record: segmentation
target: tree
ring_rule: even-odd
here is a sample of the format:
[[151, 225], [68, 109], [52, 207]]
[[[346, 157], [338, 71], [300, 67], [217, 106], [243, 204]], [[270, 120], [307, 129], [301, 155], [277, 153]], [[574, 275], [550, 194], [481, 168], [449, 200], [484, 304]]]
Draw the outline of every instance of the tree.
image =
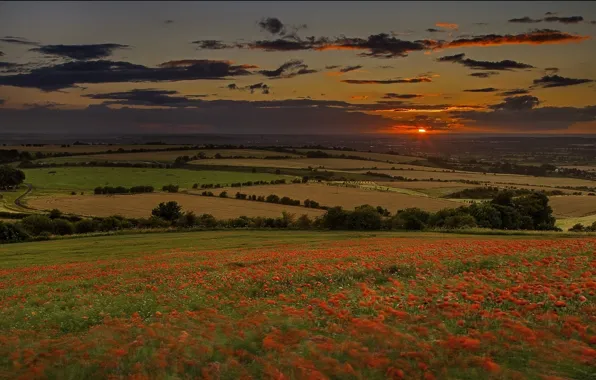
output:
[[345, 227], [346, 221], [348, 214], [345, 210], [343, 210], [341, 206], [337, 206], [328, 209], [326, 213], [322, 217], [322, 226], [329, 229], [334, 230], [341, 229]]
[[7, 165], [2, 165], [4, 166], [0, 166], [0, 189], [6, 190], [15, 188], [24, 182], [25, 176], [24, 172], [20, 170]]
[[170, 201], [166, 203], [162, 202], [156, 207], [152, 211], [152, 215], [170, 221], [174, 221], [182, 216], [182, 207], [175, 201]]
[[381, 216], [378, 212], [377, 209], [369, 205], [365, 205], [358, 207], [352, 212], [350, 212], [346, 219], [346, 226], [348, 229], [359, 230], [379, 230], [381, 227]]

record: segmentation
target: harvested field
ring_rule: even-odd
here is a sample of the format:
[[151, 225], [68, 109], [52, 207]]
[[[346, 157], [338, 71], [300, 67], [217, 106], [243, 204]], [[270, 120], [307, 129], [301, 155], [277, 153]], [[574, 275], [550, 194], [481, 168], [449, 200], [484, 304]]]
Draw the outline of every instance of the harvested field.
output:
[[[583, 186], [596, 187], [596, 181], [570, 178], [546, 177], [538, 177], [509, 174], [487, 174], [468, 172], [447, 172], [411, 171], [381, 170], [375, 170], [371, 172], [392, 175], [421, 180], [429, 180], [430, 178], [444, 180], [464, 180], [486, 182], [494, 184], [508, 184], [555, 187], [560, 186]], [[367, 171], [361, 171], [362, 174]]]
[[272, 156], [279, 157], [288, 156], [299, 157], [299, 156], [287, 153], [283, 153], [260, 150], [238, 149], [217, 150], [209, 149], [191, 150], [151, 152], [123, 153], [97, 154], [80, 156], [47, 158], [37, 162], [54, 163], [77, 162], [106, 161], [137, 162], [149, 162], [172, 163], [177, 157], [184, 156], [193, 156], [203, 152], [206, 157], [214, 157], [217, 153], [225, 157], [230, 156], [263, 157]]
[[243, 215], [248, 216], [279, 217], [284, 210], [297, 215], [307, 214], [312, 217], [322, 215], [325, 211], [295, 206], [291, 206], [252, 201], [220, 198], [176, 193], [169, 194], [165, 193], [151, 193], [149, 194], [107, 196], [103, 195], [44, 197], [36, 197], [28, 200], [28, 206], [40, 210], [49, 210], [56, 208], [63, 212], [89, 216], [109, 216], [117, 214], [127, 217], [149, 217], [152, 209], [161, 202], [176, 201], [182, 206], [184, 211], [193, 211], [197, 214], [209, 213], [218, 218], [229, 218], [238, 217]]
[[270, 194], [274, 194], [281, 197], [287, 196], [293, 199], [297, 199], [302, 202], [306, 199], [310, 199], [315, 201], [324, 206], [340, 206], [351, 210], [355, 207], [365, 204], [369, 204], [375, 206], [383, 206], [393, 213], [400, 209], [411, 207], [418, 207], [430, 211], [435, 211], [447, 207], [456, 207], [462, 204], [459, 202], [448, 200], [390, 192], [362, 189], [363, 188], [340, 187], [316, 183], [301, 184], [275, 185], [245, 187], [240, 191], [239, 187], [226, 189], [229, 195], [233, 197], [238, 191], [250, 195], [261, 195], [266, 196]]
[[[378, 185], [383, 186], [391, 187], [399, 189], [411, 189], [431, 196], [440, 197], [465, 189], [478, 187], [483, 185], [475, 185], [459, 183], [449, 182], [423, 181], [406, 182], [402, 181], [397, 181], [393, 182], [376, 182]], [[561, 189], [539, 186], [517, 185], [507, 185], [495, 184], [494, 186], [505, 189], [517, 188], [521, 190], [521, 188], [540, 191], [559, 190], [565, 193], [570, 194], [574, 192], [573, 190]]]
[[411, 168], [416, 169], [420, 169], [420, 167], [409, 165], [403, 165], [363, 160], [328, 158], [299, 158], [295, 159], [226, 159], [208, 159], [193, 161], [190, 162], [191, 164], [204, 165], [242, 166], [255, 167], [289, 168], [296, 169], [305, 169], [309, 167], [315, 168], [334, 169], [338, 170], [345, 169], [366, 169], [370, 170], [375, 167], [381, 169], [390, 169], [393, 167], [407, 169]]
[[558, 217], [582, 217], [596, 214], [596, 196], [555, 196], [550, 198], [550, 205], [553, 209], [553, 214]]
[[424, 158], [411, 156], [394, 155], [390, 154], [380, 153], [367, 152], [353, 151], [342, 151], [321, 149], [295, 149], [299, 152], [317, 151], [321, 151], [330, 155], [335, 156], [340, 156], [343, 154], [347, 156], [357, 156], [369, 159], [377, 160], [382, 161], [387, 161], [391, 163], [407, 163], [415, 161], [426, 161]]

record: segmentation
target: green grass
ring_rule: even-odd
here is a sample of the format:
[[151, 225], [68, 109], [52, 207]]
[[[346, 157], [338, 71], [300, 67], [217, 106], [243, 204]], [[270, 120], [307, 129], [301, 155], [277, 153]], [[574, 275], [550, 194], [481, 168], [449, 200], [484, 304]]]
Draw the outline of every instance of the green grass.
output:
[[199, 171], [179, 169], [101, 167], [67, 167], [59, 168], [25, 169], [26, 183], [33, 184], [36, 194], [70, 191], [91, 191], [98, 186], [122, 186], [129, 187], [137, 185], [150, 185], [160, 190], [163, 185], [172, 184], [178, 185], [182, 188], [191, 188], [194, 183], [204, 184], [213, 183], [228, 184], [234, 182], [240, 182], [289, 178], [279, 175], [264, 173], [255, 173], [223, 171]]

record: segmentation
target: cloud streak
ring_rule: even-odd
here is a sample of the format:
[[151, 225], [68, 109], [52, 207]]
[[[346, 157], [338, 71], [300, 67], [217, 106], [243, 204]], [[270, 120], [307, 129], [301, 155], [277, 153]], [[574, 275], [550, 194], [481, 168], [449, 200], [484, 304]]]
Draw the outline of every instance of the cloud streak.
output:
[[533, 81], [533, 86], [536, 87], [549, 88], [560, 87], [564, 87], [594, 82], [594, 80], [588, 79], [570, 78], [564, 77], [557, 75], [547, 75]]
[[110, 43], [105, 44], [73, 45], [43, 45], [37, 48], [30, 49], [30, 50], [44, 54], [77, 60], [88, 60], [106, 58], [112, 55], [115, 50], [130, 48], [129, 46], [120, 44]]
[[432, 82], [432, 79], [430, 77], [420, 76], [422, 77], [410, 78], [393, 79], [383, 80], [341, 80], [342, 83], [353, 84], [380, 84], [384, 85], [389, 84], [394, 84], [417, 83], [425, 83]]

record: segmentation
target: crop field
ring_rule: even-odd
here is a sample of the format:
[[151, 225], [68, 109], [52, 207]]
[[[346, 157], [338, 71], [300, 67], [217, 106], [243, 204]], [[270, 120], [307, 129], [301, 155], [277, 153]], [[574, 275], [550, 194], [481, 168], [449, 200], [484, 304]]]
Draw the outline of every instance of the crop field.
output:
[[596, 332], [593, 318], [596, 309], [595, 238], [525, 237], [491, 237], [427, 234], [377, 234], [235, 231], [95, 237], [0, 246], [0, 377], [31, 379], [131, 378], [294, 379], [590, 379], [596, 371]]
[[36, 192], [79, 191], [91, 191], [98, 186], [122, 186], [129, 187], [137, 185], [150, 185], [160, 189], [164, 185], [171, 184], [178, 185], [182, 188], [191, 188], [194, 183], [215, 183], [228, 184], [234, 182], [281, 179], [290, 177], [264, 173], [254, 173], [223, 171], [200, 171], [177, 169], [132, 168], [110, 167], [61, 167], [59, 168], [25, 169], [26, 182], [33, 184]]
[[136, 149], [153, 149], [176, 148], [184, 147], [187, 145], [123, 145], [117, 144], [115, 145], [72, 145], [68, 147], [62, 147], [59, 145], [46, 145], [41, 147], [16, 145], [4, 146], [0, 146], [0, 149], [7, 150], [15, 149], [21, 151], [52, 153], [61, 153], [65, 152], [74, 154], [100, 152], [105, 152], [110, 150], [115, 151], [119, 149], [129, 150]]
[[121, 162], [150, 162], [169, 163], [174, 162], [177, 157], [184, 156], [193, 156], [202, 152], [207, 157], [214, 157], [217, 153], [225, 157], [230, 156], [264, 157], [269, 156], [289, 156], [298, 157], [297, 155], [291, 154], [260, 150], [238, 149], [223, 149], [219, 150], [211, 149], [204, 149], [202, 150], [190, 150], [172, 151], [150, 152], [126, 153], [95, 154], [91, 155], [64, 157], [57, 157], [41, 159], [37, 162], [54, 163], [63, 163], [100, 161]]
[[[385, 186], [400, 189], [409, 189], [435, 197], [442, 197], [461, 190], [478, 187], [483, 185], [476, 185], [453, 182], [421, 181], [408, 182], [400, 181], [388, 182], [378, 181], [377, 184], [381, 186]], [[495, 184], [494, 186], [504, 189], [509, 189], [513, 188], [534, 190], [538, 191], [559, 190], [566, 194], [570, 194], [574, 192], [574, 190], [561, 189], [554, 187], [519, 185], [511, 185]]]
[[[277, 159], [273, 160], [269, 159], [206, 159], [189, 162], [192, 164], [207, 165], [242, 166], [255, 167], [287, 168], [304, 169], [309, 167], [316, 168], [341, 170], [368, 169], [376, 167], [380, 169], [391, 169], [392, 167], [399, 168], [401, 165], [388, 163], [362, 160], [331, 158], [297, 158], [295, 159]], [[404, 165], [403, 169], [416, 168], [421, 168], [413, 165]]]
[[[181, 205], [184, 211], [193, 211], [197, 214], [211, 214], [217, 218], [231, 218], [245, 216], [279, 217], [284, 210], [299, 216], [305, 214], [312, 217], [324, 214], [323, 210], [253, 201], [200, 196], [180, 193], [148, 193], [146, 194], [124, 195], [80, 195], [48, 196], [32, 197], [28, 199], [27, 206], [38, 210], [50, 210], [56, 208], [64, 212], [88, 216], [109, 216], [118, 214], [127, 217], [150, 217], [152, 209], [162, 202], [175, 201]], [[215, 195], [219, 194], [218, 188]], [[233, 198], [233, 194], [228, 195]]]
[[357, 156], [369, 159], [388, 162], [393, 163], [409, 163], [415, 161], [426, 161], [424, 158], [411, 156], [396, 155], [380, 153], [369, 152], [353, 151], [341, 151], [325, 149], [295, 149], [299, 152], [305, 153], [309, 151], [321, 151], [330, 155], [335, 156], [340, 156], [343, 154], [353, 156]]
[[553, 212], [556, 216], [565, 217], [582, 217], [596, 214], [596, 196], [554, 196], [556, 197], [550, 197], [549, 205], [553, 208]]
[[493, 184], [512, 184], [519, 185], [542, 186], [554, 187], [561, 186], [581, 186], [596, 187], [596, 181], [571, 178], [543, 177], [538, 177], [521, 175], [507, 174], [488, 174], [469, 172], [418, 171], [376, 170], [372, 170], [372, 172], [392, 175], [421, 180], [428, 180], [432, 178], [436, 180], [465, 180], [485, 182], [489, 182]]
[[411, 207], [419, 207], [426, 210], [435, 211], [447, 207], [456, 207], [460, 205], [458, 202], [444, 199], [436, 199], [423, 196], [404, 194], [396, 192], [380, 191], [370, 189], [336, 186], [314, 183], [306, 184], [270, 185], [239, 188], [227, 188], [228, 194], [233, 197], [237, 191], [251, 195], [266, 195], [274, 194], [281, 197], [285, 196], [302, 201], [309, 199], [313, 200], [324, 206], [341, 206], [350, 210], [357, 206], [368, 204], [375, 206], [383, 206], [393, 213], [400, 209]]

